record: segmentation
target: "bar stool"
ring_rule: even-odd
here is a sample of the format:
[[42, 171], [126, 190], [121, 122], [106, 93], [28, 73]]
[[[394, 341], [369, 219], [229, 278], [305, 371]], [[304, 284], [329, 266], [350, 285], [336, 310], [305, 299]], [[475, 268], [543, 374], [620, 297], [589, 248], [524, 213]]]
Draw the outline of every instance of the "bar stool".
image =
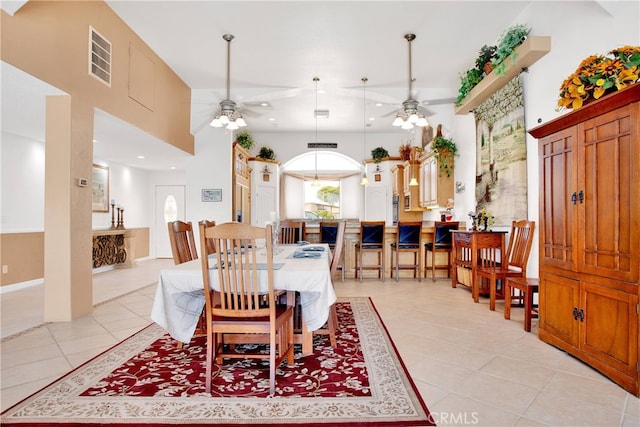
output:
[[[391, 252], [391, 268], [390, 273], [392, 278], [395, 270], [395, 280], [399, 282], [399, 269], [408, 269], [413, 270], [414, 278], [417, 277], [419, 282], [421, 282], [422, 271], [421, 256], [421, 248], [422, 222], [399, 222], [397, 228], [396, 241], [390, 244]], [[400, 254], [404, 252], [413, 254], [413, 264], [400, 264]], [[395, 269], [394, 267], [395, 260]]]
[[523, 293], [522, 298], [524, 301], [524, 331], [531, 332], [531, 318], [538, 318], [538, 309], [533, 306], [533, 295], [539, 291], [539, 280], [534, 278], [510, 277], [506, 279], [505, 290], [505, 299], [504, 318], [508, 320], [510, 319], [512, 295], [513, 290], [516, 289]]
[[[435, 222], [434, 227], [434, 233], [433, 242], [425, 243], [425, 277], [426, 279], [427, 261], [427, 257], [430, 251], [431, 255], [431, 269], [432, 281], [435, 281], [435, 269], [447, 269], [447, 277], [450, 277], [451, 267], [452, 237], [451, 230], [455, 230], [459, 228], [459, 222]], [[447, 253], [447, 265], [436, 265], [436, 252]]]
[[[342, 221], [321, 221], [319, 225], [320, 237], [320, 243], [327, 243], [332, 253], [335, 254], [336, 245], [337, 243], [340, 226], [342, 223], [347, 224]], [[336, 269], [341, 270], [341, 278], [344, 282], [344, 251], [341, 250], [337, 262]], [[341, 237], [344, 239], [344, 229]]]
[[[362, 221], [360, 227], [360, 241], [355, 244], [355, 276], [362, 281], [362, 271], [366, 269], [373, 270], [378, 270], [378, 278], [384, 282], [385, 278], [385, 262], [384, 243], [385, 221]], [[363, 265], [363, 253], [375, 253], [377, 256], [377, 264], [373, 264]]]

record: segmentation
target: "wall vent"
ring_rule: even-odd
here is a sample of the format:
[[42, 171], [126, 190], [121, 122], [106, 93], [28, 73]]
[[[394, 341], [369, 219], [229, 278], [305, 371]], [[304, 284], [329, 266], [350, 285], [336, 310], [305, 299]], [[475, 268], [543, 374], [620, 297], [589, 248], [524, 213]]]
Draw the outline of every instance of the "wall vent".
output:
[[111, 69], [112, 47], [111, 43], [107, 40], [92, 27], [90, 25], [89, 30], [89, 74], [110, 87], [111, 83]]
[[320, 148], [333, 149], [337, 149], [338, 145], [337, 143], [321, 142], [317, 142], [319, 143], [308, 143], [308, 147], [309, 149]]

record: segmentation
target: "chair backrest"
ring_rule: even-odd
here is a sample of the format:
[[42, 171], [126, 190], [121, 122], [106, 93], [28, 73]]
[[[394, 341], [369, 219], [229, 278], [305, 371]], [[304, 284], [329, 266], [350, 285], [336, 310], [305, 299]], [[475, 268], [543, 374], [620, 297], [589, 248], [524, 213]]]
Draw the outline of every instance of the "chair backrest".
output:
[[509, 268], [513, 268], [521, 270], [526, 275], [526, 268], [533, 240], [535, 225], [535, 221], [522, 220], [517, 221], [513, 221], [509, 238], [508, 248], [506, 254], [506, 261]]
[[362, 221], [360, 228], [360, 243], [362, 247], [371, 246], [379, 246], [384, 244], [385, 221]]
[[346, 226], [346, 221], [341, 221], [337, 223], [337, 230], [335, 242], [335, 247], [333, 252], [333, 256], [331, 261], [330, 268], [331, 277], [334, 277], [341, 260], [344, 244], [344, 237]]
[[459, 227], [459, 222], [442, 222], [436, 221], [434, 225], [434, 244], [452, 244], [452, 235], [451, 230], [457, 230]]
[[[209, 239], [207, 240], [206, 253], [207, 255], [211, 255], [211, 254], [215, 253], [215, 246], [213, 240]], [[212, 227], [216, 225], [215, 221], [204, 220], [200, 220], [202, 221], [199, 221], [199, 226]]]
[[332, 245], [336, 243], [337, 239], [338, 232], [339, 226], [343, 221], [340, 222], [336, 221], [322, 221], [319, 223], [320, 241], [322, 243], [326, 243]]
[[168, 222], [168, 229], [171, 246], [174, 262], [176, 265], [193, 260], [198, 258], [194, 236], [191, 222], [175, 221], [171, 222]]
[[419, 246], [421, 241], [422, 229], [422, 221], [418, 222], [398, 222], [396, 240], [396, 245], [405, 245]]
[[[205, 301], [207, 312], [215, 316], [237, 317], [242, 318], [270, 315], [275, 321], [275, 298], [273, 280], [273, 260], [272, 225], [263, 228], [241, 223], [231, 222], [209, 227], [201, 224], [200, 246], [202, 251], [206, 250], [207, 239], [213, 240], [216, 248], [216, 264], [211, 267], [209, 257], [202, 257], [201, 261], [204, 287]], [[210, 274], [217, 275], [218, 279], [213, 289]], [[259, 270], [266, 270], [266, 285], [264, 281], [264, 274], [259, 274]], [[265, 254], [258, 255], [258, 251], [265, 250]], [[261, 242], [264, 241], [264, 250]]]
[[278, 241], [282, 244], [294, 244], [298, 242], [306, 239], [306, 235], [305, 222], [296, 220], [281, 220], [279, 226], [279, 232]]

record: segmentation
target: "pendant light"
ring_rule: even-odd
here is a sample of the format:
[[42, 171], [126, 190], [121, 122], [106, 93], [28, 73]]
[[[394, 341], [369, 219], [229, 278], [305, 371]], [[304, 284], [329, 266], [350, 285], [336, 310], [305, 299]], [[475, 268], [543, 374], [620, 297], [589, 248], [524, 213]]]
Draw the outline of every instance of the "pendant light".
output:
[[409, 166], [411, 169], [411, 178], [409, 184], [409, 186], [418, 186], [419, 184], [415, 176], [415, 166], [414, 168], [416, 151], [413, 147], [413, 139], [411, 144], [412, 148], [410, 155]]
[[314, 179], [311, 185], [315, 187], [320, 185], [320, 182], [318, 178], [317, 158], [318, 154], [317, 152], [318, 138], [318, 116], [317, 112], [318, 106], [318, 86], [319, 78], [314, 76], [313, 80], [315, 83], [315, 108], [314, 112], [315, 120], [315, 174]]
[[412, 69], [412, 57], [411, 42], [416, 38], [416, 34], [405, 34], [404, 38], [408, 41], [409, 51], [409, 60], [408, 99], [402, 103], [403, 107], [397, 114], [395, 119], [392, 124], [393, 126], [397, 126], [407, 130], [411, 129], [415, 126], [422, 127], [429, 125], [423, 112], [419, 108], [419, 102], [412, 98], [412, 86], [413, 82]]
[[[366, 83], [368, 80], [367, 76], [362, 78], [363, 86], [363, 163], [366, 155]], [[369, 183], [366, 172], [366, 163], [365, 161], [364, 166], [363, 176], [360, 185], [367, 187]]]
[[230, 99], [230, 46], [231, 42], [234, 38], [234, 36], [230, 34], [224, 34], [223, 38], [227, 43], [227, 69], [226, 92], [226, 98], [219, 103], [220, 109], [216, 114], [210, 124], [213, 127], [225, 127], [230, 130], [234, 130], [247, 125], [243, 118], [242, 114], [236, 110], [236, 103]]

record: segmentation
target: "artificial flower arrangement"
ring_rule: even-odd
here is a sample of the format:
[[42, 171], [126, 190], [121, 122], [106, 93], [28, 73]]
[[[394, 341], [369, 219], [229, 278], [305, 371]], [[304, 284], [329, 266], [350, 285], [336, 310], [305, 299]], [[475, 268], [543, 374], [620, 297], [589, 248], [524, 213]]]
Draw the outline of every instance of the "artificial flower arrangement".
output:
[[468, 214], [472, 221], [474, 231], [490, 231], [495, 222], [495, 218], [490, 212], [483, 208], [476, 213], [472, 212]]
[[574, 73], [567, 77], [560, 87], [560, 95], [556, 110], [569, 109], [578, 109], [591, 100], [598, 99], [604, 95], [624, 88], [639, 81], [640, 68], [640, 46], [624, 46], [611, 51], [606, 55], [591, 55], [584, 59]]

